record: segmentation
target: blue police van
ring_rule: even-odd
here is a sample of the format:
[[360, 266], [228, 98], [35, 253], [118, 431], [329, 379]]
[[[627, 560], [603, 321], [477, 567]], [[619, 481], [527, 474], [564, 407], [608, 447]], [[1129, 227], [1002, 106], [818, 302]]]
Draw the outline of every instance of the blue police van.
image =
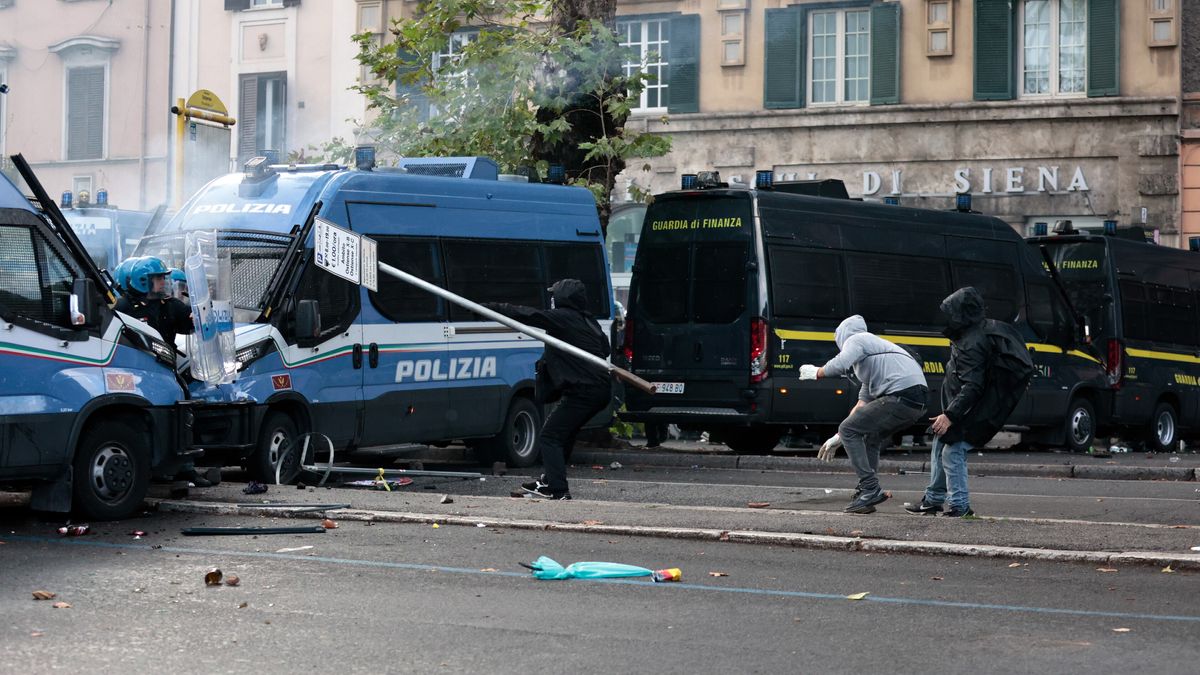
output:
[[[206, 461], [242, 462], [256, 477], [272, 478], [281, 453], [297, 435], [312, 431], [328, 436], [336, 448], [358, 452], [414, 443], [442, 444], [456, 439], [518, 467], [536, 462], [535, 444], [544, 411], [533, 398], [534, 364], [543, 351], [542, 343], [383, 274], [375, 292], [336, 277], [314, 265], [311, 232], [316, 216], [377, 241], [378, 259], [478, 302], [505, 302], [548, 308], [550, 283], [566, 276], [580, 279], [588, 288], [591, 312], [608, 330], [613, 304], [601, 229], [593, 196], [586, 189], [500, 180], [495, 164], [486, 158], [405, 159], [397, 169], [353, 170], [334, 165], [308, 166], [268, 165], [256, 157], [244, 172], [216, 179], [196, 194], [165, 227], [142, 240], [137, 253], [157, 255], [178, 267], [187, 231], [218, 230], [218, 251], [228, 262], [238, 361], [236, 382], [215, 387], [192, 385], [195, 396], [254, 402], [254, 445], [252, 452], [222, 456], [207, 447]], [[593, 421], [607, 425], [611, 411]]]
[[183, 464], [203, 452], [194, 442], [194, 422], [200, 412], [239, 407], [191, 401], [175, 373], [175, 352], [152, 327], [109, 308], [115, 297], [111, 287], [19, 154], [11, 159], [38, 204], [36, 208], [10, 180], [0, 177], [0, 485], [32, 487], [32, 508], [63, 513], [73, 508], [94, 519], [127, 517], [141, 505], [153, 476], [171, 478]]

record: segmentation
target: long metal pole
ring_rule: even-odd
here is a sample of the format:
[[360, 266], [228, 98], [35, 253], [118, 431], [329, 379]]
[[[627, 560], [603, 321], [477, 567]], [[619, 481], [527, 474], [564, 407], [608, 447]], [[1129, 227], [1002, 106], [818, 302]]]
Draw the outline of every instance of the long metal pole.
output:
[[519, 332], [586, 361], [613, 374], [620, 379], [650, 394], [656, 393], [653, 385], [632, 373], [568, 343], [531, 328], [517, 321], [387, 264], [379, 261], [378, 266], [380, 271], [441, 297], [446, 300], [511, 328]]

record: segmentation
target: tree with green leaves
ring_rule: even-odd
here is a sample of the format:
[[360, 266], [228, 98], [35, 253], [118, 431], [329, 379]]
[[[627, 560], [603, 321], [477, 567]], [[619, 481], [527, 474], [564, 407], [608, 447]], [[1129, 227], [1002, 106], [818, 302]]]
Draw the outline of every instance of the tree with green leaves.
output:
[[[567, 183], [588, 187], [595, 194], [605, 228], [615, 179], [630, 159], [660, 156], [670, 150], [670, 138], [627, 130], [624, 125], [648, 77], [640, 71], [627, 74], [622, 67], [630, 56], [615, 32], [615, 0], [421, 0], [412, 17], [392, 21], [390, 40], [380, 46], [370, 34], [354, 36], [360, 47], [358, 58], [370, 77], [355, 88], [366, 97], [374, 118], [361, 132], [385, 152], [401, 156], [481, 155], [495, 158], [504, 172], [546, 175], [551, 164], [563, 167]], [[347, 147], [326, 146], [326, 154], [344, 154]]]

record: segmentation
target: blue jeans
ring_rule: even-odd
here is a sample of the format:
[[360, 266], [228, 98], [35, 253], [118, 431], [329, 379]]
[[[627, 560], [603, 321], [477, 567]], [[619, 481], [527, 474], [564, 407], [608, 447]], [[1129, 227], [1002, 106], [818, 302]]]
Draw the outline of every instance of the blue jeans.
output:
[[947, 502], [951, 509], [963, 510], [969, 508], [966, 455], [973, 446], [965, 441], [947, 444], [937, 437], [932, 446], [930, 465], [930, 481], [925, 493], [925, 502], [932, 505], [940, 505]]

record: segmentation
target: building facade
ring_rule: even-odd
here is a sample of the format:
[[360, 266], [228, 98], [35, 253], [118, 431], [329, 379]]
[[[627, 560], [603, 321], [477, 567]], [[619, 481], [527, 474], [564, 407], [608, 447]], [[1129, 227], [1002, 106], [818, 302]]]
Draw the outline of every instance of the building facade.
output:
[[9, 92], [0, 96], [0, 157], [22, 152], [50, 193], [107, 190], [113, 203], [125, 208], [150, 209], [165, 200], [169, 121], [167, 58], [169, 47], [170, 3], [146, 0], [0, 0], [0, 83], [8, 84]]
[[682, 173], [718, 169], [725, 180], [753, 182], [755, 170], [773, 169], [777, 179], [841, 178], [853, 196], [879, 200], [895, 196], [902, 205], [949, 209], [957, 193], [971, 193], [975, 210], [1002, 218], [1024, 233], [1035, 223], [1069, 219], [1078, 227], [1100, 227], [1105, 219], [1159, 230], [1163, 244], [1182, 242], [1180, 119], [1181, 104], [1180, 9], [1176, 0], [679, 0], [664, 2], [620, 1], [618, 23], [630, 46], [653, 59], [647, 67], [665, 74], [657, 88], [644, 95], [630, 125], [674, 138], [671, 154], [650, 161], [650, 171], [627, 171], [625, 179], [653, 192], [677, 188]]

